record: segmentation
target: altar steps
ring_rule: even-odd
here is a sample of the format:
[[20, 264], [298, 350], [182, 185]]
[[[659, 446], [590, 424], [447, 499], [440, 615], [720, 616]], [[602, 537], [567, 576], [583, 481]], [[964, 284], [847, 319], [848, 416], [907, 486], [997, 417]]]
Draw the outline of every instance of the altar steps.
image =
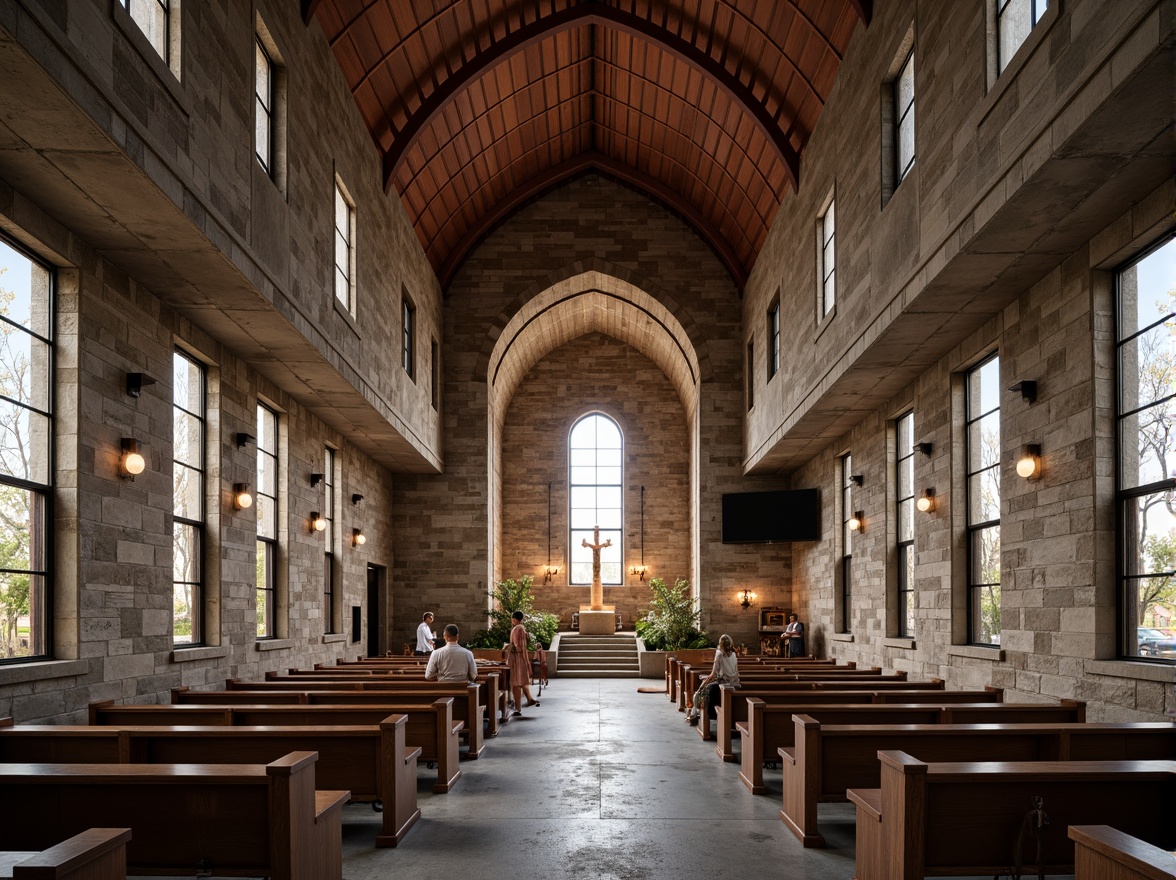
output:
[[559, 634], [558, 677], [599, 678], [639, 678], [639, 665], [636, 639], [633, 633], [621, 633], [606, 635], [585, 635], [565, 632]]

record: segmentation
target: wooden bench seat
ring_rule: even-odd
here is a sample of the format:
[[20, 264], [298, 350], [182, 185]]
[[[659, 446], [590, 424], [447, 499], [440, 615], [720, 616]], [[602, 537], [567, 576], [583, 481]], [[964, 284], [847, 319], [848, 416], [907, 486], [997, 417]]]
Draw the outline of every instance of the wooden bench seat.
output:
[[349, 790], [353, 801], [381, 804], [383, 828], [376, 839], [376, 846], [396, 846], [421, 815], [417, 806], [417, 763], [422, 749], [406, 746], [407, 715], [389, 715], [374, 725], [300, 726], [133, 726], [12, 725], [10, 718], [0, 719], [0, 762], [43, 763], [267, 763], [296, 750], [317, 752], [316, 783], [324, 789]]
[[911, 724], [881, 725], [867, 724], [825, 725], [809, 715], [794, 715], [795, 746], [778, 750], [782, 761], [783, 807], [779, 813], [783, 822], [807, 846], [824, 846], [824, 839], [817, 829], [818, 802], [845, 801], [848, 788], [878, 788], [881, 770], [877, 758], [878, 750], [900, 750], [929, 763], [969, 759], [983, 761], [1040, 761], [1176, 759], [1176, 725], [1169, 723], [1069, 724]]
[[[818, 664], [806, 664], [802, 667], [790, 665], [786, 667], [765, 667], [761, 665], [750, 667], [745, 664], [739, 664], [740, 677], [746, 675], [770, 673], [767, 677], [779, 678], [791, 674], [807, 673], [816, 676], [836, 677], [843, 672], [856, 674], [856, 663], [844, 664], [820, 663]], [[703, 663], [682, 663], [678, 665], [676, 691], [679, 711], [685, 711], [701, 680], [707, 676], [713, 667], [713, 660], [708, 660]], [[880, 671], [868, 673], [872, 676], [879, 675]]]
[[1171, 880], [1176, 877], [1176, 854], [1140, 840], [1107, 825], [1077, 825], [1068, 827], [1068, 835], [1075, 845], [1075, 880]]
[[[226, 679], [226, 691], [243, 690], [252, 691], [273, 690], [300, 691], [304, 690], [413, 692], [422, 695], [455, 696], [454, 718], [467, 722], [467, 730], [473, 730], [475, 717], [481, 718], [487, 726], [486, 734], [496, 736], [501, 723], [505, 723], [506, 696], [499, 688], [499, 676], [495, 674], [479, 676], [479, 680], [473, 683], [427, 681], [421, 676], [407, 674], [355, 676], [337, 675], [278, 677], [262, 680]], [[485, 742], [479, 732], [475, 757], [480, 755]], [[499, 714], [495, 714], [494, 707], [498, 708]]]
[[0, 849], [47, 849], [67, 835], [76, 835], [102, 822], [131, 829], [132, 837], [125, 845], [128, 874], [195, 874], [204, 871], [217, 875], [269, 876], [272, 880], [342, 880], [341, 809], [350, 796], [347, 791], [315, 791], [315, 753], [299, 751], [267, 764], [89, 764], [28, 763], [0, 764], [0, 803], [20, 805], [20, 809], [9, 809], [0, 825]]
[[40, 852], [0, 852], [0, 876], [21, 880], [126, 880], [126, 843], [131, 837], [131, 830], [124, 828], [90, 828]]
[[[796, 701], [826, 704], [841, 702], [880, 702], [878, 694], [890, 691], [902, 695], [900, 702], [948, 701], [956, 699], [964, 702], [967, 694], [979, 695], [975, 698], [982, 701], [993, 691], [945, 691], [943, 679], [936, 679], [926, 682], [893, 682], [879, 681], [875, 676], [869, 683], [854, 681], [822, 682], [801, 684], [794, 682], [774, 682], [736, 687], [729, 685], [720, 685], [720, 704], [715, 709], [714, 733], [717, 740], [716, 750], [723, 759], [733, 761], [732, 745], [736, 722], [747, 718], [746, 697], [756, 696], [768, 702], [786, 702], [801, 694], [812, 695]], [[696, 729], [704, 740], [712, 738], [712, 722], [704, 712]], [[818, 695], [832, 693], [829, 697]]]
[[[704, 666], [708, 670], [712, 667], [715, 648], [689, 649], [667, 655], [665, 679], [668, 699], [678, 704], [680, 711], [684, 710], [685, 700], [688, 696], [681, 681], [682, 667], [688, 665], [694, 667]], [[739, 656], [738, 661], [740, 670], [770, 664], [775, 668], [804, 668], [837, 666], [836, 660], [828, 659], [817, 659], [813, 657], [797, 658], [767, 658], [759, 656]], [[852, 668], [856, 665], [852, 661], [839, 668]]]
[[406, 715], [405, 742], [409, 749], [421, 748], [419, 760], [436, 766], [437, 778], [432, 790], [437, 793], [448, 792], [460, 778], [458, 739], [463, 724], [452, 720], [453, 697], [443, 697], [428, 705], [393, 703], [378, 705], [272, 705], [258, 704], [236, 705], [119, 705], [110, 700], [91, 703], [89, 707], [89, 721], [91, 725], [130, 727], [147, 725], [260, 726], [300, 726], [377, 725], [390, 715]]
[[741, 737], [740, 778], [753, 793], [760, 794], [767, 790], [763, 782], [763, 763], [779, 761], [779, 749], [793, 747], [795, 743], [793, 714], [805, 714], [825, 725], [856, 724], [975, 724], [980, 723], [1027, 724], [1077, 723], [1085, 720], [1085, 703], [1065, 699], [1059, 703], [1024, 703], [1018, 704], [995, 702], [960, 703], [891, 703], [804, 705], [789, 702], [774, 704], [752, 696], [747, 702], [748, 718], [736, 724]]
[[[1176, 762], [1163, 760], [1123, 761], [961, 762], [925, 763], [901, 751], [879, 750], [881, 786], [875, 790], [851, 788], [846, 796], [857, 807], [856, 880], [908, 880], [930, 876], [962, 876], [1007, 874], [1012, 866], [1017, 835], [1037, 796], [1049, 820], [1042, 837], [1046, 874], [1075, 873], [1075, 848], [1066, 830], [1072, 826], [1113, 823], [1123, 832], [1169, 852], [1176, 847], [1176, 825], [1164, 805], [1176, 800]], [[1024, 846], [1022, 862], [1026, 874], [1035, 874], [1032, 834]]]

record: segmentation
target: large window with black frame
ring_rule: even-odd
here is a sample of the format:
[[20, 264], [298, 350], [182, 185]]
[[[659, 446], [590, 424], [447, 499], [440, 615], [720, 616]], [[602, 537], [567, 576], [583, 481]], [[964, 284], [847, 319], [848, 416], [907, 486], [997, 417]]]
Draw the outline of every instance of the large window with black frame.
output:
[[276, 602], [279, 529], [279, 500], [278, 413], [260, 402], [257, 406], [257, 468], [256, 601], [256, 637], [262, 639], [276, 637]]
[[1116, 272], [1116, 327], [1118, 471], [1118, 519], [1120, 550], [1120, 637], [1121, 655], [1176, 662], [1176, 421], [1176, 239], [1170, 236]]
[[897, 566], [895, 587], [896, 593], [894, 635], [898, 637], [911, 637], [914, 631], [913, 587], [914, 577], [914, 413], [908, 410], [895, 421], [896, 472], [895, 477], [896, 533]]
[[620, 425], [603, 413], [591, 413], [584, 416], [573, 425], [569, 435], [569, 539], [570, 561], [569, 585], [592, 585], [593, 579], [594, 551], [584, 543], [596, 544], [596, 527], [599, 527], [599, 544], [609, 543], [608, 547], [601, 547], [599, 556], [601, 581], [604, 585], [623, 585], [623, 490], [624, 447]]
[[838, 601], [837, 632], [851, 632], [852, 618], [853, 570], [852, 566], [854, 533], [860, 528], [860, 521], [854, 508], [853, 491], [855, 485], [851, 454], [845, 454], [840, 460], [841, 528], [841, 547], [840, 578], [838, 586]]
[[50, 540], [53, 460], [53, 306], [56, 278], [53, 269], [11, 243], [0, 237], [0, 663], [49, 657], [51, 646]]
[[206, 392], [206, 368], [183, 351], [173, 352], [173, 644], [178, 646], [203, 644], [203, 562], [205, 527], [206, 470], [205, 464]]
[[965, 433], [966, 475], [966, 499], [968, 622], [968, 643], [980, 645], [999, 645], [1001, 637], [1000, 480], [1000, 458], [999, 357], [995, 353], [967, 372]]

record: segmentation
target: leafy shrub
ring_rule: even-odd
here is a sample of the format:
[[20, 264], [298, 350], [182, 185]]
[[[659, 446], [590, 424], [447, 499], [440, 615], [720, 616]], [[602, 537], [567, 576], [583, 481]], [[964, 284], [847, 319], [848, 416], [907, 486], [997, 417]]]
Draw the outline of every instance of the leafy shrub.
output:
[[533, 579], [529, 574], [517, 579], [507, 579], [498, 583], [493, 592], [494, 605], [487, 613], [490, 623], [489, 628], [477, 632], [466, 641], [466, 647], [499, 649], [508, 642], [514, 623], [512, 616], [515, 610], [524, 612], [523, 623], [529, 637], [529, 646], [533, 648], [536, 642], [548, 648], [558, 630], [559, 620], [558, 615], [534, 610], [534, 597], [532, 593]]
[[642, 638], [648, 650], [675, 650], [709, 646], [709, 638], [697, 628], [700, 612], [694, 609], [694, 603], [689, 594], [690, 582], [684, 579], [678, 579], [673, 587], [668, 586], [662, 578], [652, 578], [650, 582], [651, 606], [643, 619], [637, 621], [635, 626], [638, 636]]

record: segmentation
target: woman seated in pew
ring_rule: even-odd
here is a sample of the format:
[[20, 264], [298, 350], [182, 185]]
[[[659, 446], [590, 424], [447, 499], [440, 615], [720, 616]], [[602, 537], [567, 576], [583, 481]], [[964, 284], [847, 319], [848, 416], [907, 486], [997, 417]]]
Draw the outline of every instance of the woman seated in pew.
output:
[[717, 718], [716, 706], [720, 699], [719, 685], [728, 684], [739, 687], [738, 659], [733, 646], [733, 642], [729, 635], [724, 634], [720, 637], [711, 671], [700, 684], [694, 698], [694, 705], [686, 720], [690, 724], [697, 724], [702, 711], [706, 711], [711, 721]]

